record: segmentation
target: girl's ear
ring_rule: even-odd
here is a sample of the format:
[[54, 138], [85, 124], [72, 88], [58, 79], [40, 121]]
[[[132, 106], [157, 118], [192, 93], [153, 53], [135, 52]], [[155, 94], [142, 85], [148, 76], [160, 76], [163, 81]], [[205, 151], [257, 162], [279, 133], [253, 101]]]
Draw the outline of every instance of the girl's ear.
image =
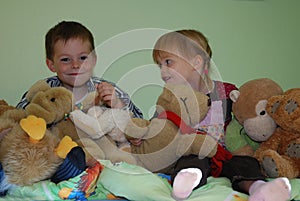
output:
[[56, 72], [56, 69], [55, 69], [53, 61], [49, 59], [46, 59], [46, 63], [50, 71], [55, 72]]
[[196, 55], [193, 60], [193, 65], [195, 69], [196, 70], [200, 72], [202, 69], [203, 71], [204, 65], [204, 61], [202, 57], [200, 56], [202, 55]]

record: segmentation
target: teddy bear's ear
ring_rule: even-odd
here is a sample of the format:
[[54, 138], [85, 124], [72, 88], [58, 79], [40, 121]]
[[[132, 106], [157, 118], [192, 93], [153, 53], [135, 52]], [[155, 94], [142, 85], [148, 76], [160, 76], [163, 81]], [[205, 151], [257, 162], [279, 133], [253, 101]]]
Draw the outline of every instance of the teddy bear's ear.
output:
[[236, 102], [238, 99], [240, 95], [240, 92], [237, 90], [232, 90], [229, 95], [230, 99], [234, 102]]
[[40, 80], [38, 81], [34, 84], [31, 86], [26, 95], [26, 99], [29, 101], [31, 101], [34, 96], [40, 91], [45, 91], [51, 88], [44, 80]]

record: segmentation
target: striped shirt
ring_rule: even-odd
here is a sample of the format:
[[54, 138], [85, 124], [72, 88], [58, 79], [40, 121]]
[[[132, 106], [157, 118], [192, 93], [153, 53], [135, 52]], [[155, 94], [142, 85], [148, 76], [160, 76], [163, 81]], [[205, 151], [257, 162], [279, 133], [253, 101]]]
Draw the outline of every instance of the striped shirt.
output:
[[[129, 95], [118, 87], [116, 84], [105, 80], [101, 78], [95, 77], [91, 77], [91, 78], [87, 83], [89, 93], [90, 92], [92, 92], [96, 90], [95, 84], [99, 84], [102, 82], [107, 82], [111, 84], [115, 87], [115, 91], [119, 99], [121, 99], [124, 104], [126, 105], [125, 107], [131, 111], [133, 112], [134, 117], [141, 118], [143, 118], [143, 115], [140, 109], [134, 105], [132, 101], [130, 99]], [[62, 83], [57, 76], [53, 76], [53, 77], [46, 78], [45, 80], [51, 88], [52, 87], [61, 87], [62, 85]], [[28, 91], [24, 93], [21, 100], [17, 105], [16, 107], [18, 108], [22, 108], [24, 109], [29, 103], [29, 101], [25, 98]]]

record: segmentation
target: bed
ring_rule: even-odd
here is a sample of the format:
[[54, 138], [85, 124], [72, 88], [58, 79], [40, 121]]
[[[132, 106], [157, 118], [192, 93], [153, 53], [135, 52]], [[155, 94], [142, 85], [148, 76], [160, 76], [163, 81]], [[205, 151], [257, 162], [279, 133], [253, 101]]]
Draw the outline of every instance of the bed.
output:
[[[143, 201], [150, 200], [169, 201], [173, 200], [170, 195], [171, 191], [171, 187], [167, 178], [158, 174], [154, 174], [141, 167], [125, 163], [112, 164], [109, 160], [101, 160], [100, 163], [102, 164], [103, 168], [97, 180], [96, 187], [93, 193], [85, 196], [87, 200], [134, 200]], [[12, 190], [4, 197], [0, 197], [0, 200], [60, 200], [59, 192], [62, 188], [73, 187], [82, 177], [86, 172], [83, 173], [67, 181], [63, 181], [56, 185], [48, 180], [39, 182], [31, 186], [21, 187], [16, 187]], [[198, 201], [201, 197], [201, 201], [247, 201], [247, 195], [234, 191], [231, 187], [230, 181], [226, 178], [217, 178], [209, 177], [207, 184], [198, 189], [195, 189], [187, 201]], [[290, 179], [292, 186], [291, 200], [300, 200], [300, 179]], [[76, 200], [76, 198], [70, 198], [70, 200]], [[84, 200], [81, 198], [77, 198], [77, 200]]]

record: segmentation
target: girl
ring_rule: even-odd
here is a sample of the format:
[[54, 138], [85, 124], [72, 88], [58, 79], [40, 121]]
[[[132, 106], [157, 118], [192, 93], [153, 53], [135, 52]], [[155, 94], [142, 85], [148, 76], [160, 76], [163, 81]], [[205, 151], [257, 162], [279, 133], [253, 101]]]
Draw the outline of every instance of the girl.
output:
[[[207, 39], [201, 32], [194, 30], [181, 30], [168, 33], [160, 37], [154, 46], [153, 55], [154, 62], [159, 66], [162, 80], [166, 83], [185, 84], [189, 85], [195, 90], [205, 93], [210, 97], [212, 102], [210, 110], [205, 119], [197, 125], [196, 129], [205, 131], [212, 136], [225, 148], [224, 138], [226, 133], [226, 127], [231, 120], [231, 101], [229, 97], [230, 90], [237, 89], [234, 85], [211, 79], [210, 74], [212, 52]], [[231, 180], [233, 189], [241, 192], [248, 193], [250, 201], [283, 201], [289, 199], [291, 187], [287, 178], [278, 178], [270, 182], [266, 182], [264, 176], [261, 172], [259, 163], [255, 158], [247, 156], [235, 156], [224, 162], [222, 170], [218, 175], [226, 177]], [[181, 157], [177, 162], [174, 168], [170, 169], [167, 173], [171, 174], [173, 185], [173, 190], [172, 194], [175, 199], [180, 200], [188, 198], [193, 189], [197, 188], [205, 184], [211, 172], [210, 165], [211, 161], [207, 158], [201, 159], [194, 155]]]

